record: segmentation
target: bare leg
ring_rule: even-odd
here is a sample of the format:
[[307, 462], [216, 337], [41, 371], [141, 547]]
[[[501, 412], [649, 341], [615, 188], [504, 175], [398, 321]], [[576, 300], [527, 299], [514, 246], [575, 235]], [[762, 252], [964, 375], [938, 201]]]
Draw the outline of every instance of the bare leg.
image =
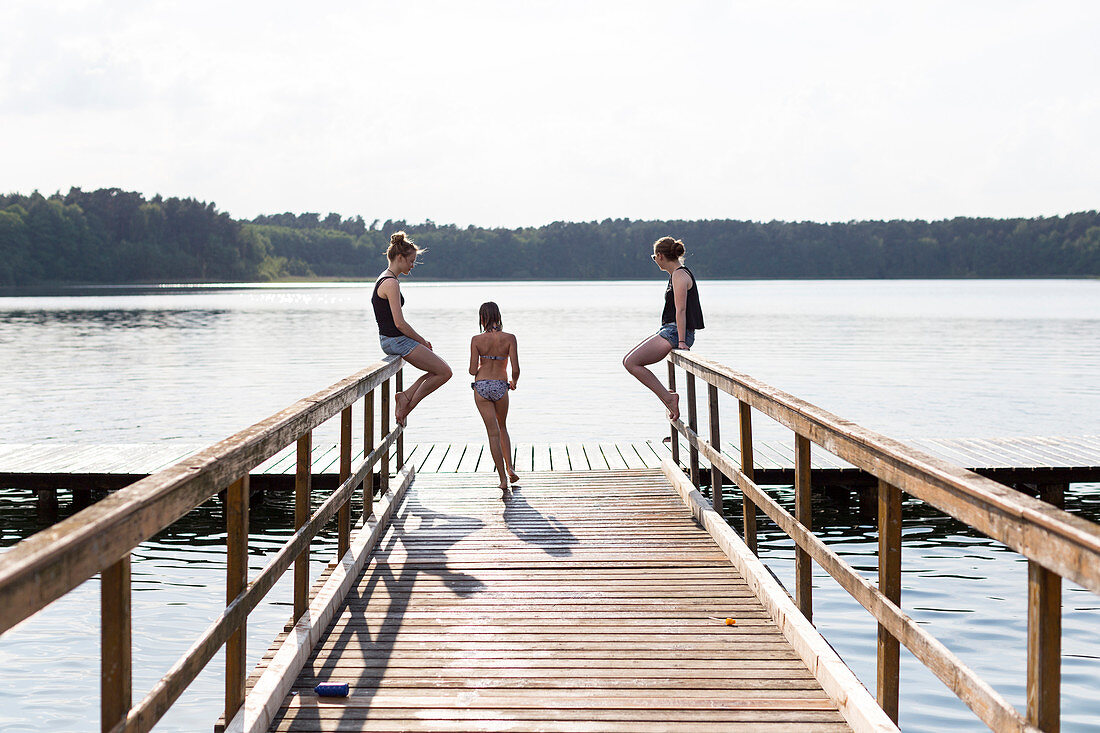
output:
[[509, 434], [506, 423], [509, 404], [509, 398], [507, 392], [501, 399], [494, 403], [496, 418], [499, 430], [501, 447], [505, 468], [509, 478], [513, 482], [519, 481], [519, 477], [516, 473], [512, 461], [512, 448]]
[[431, 379], [432, 375], [430, 372], [422, 375], [410, 385], [402, 392], [398, 392], [395, 396], [395, 413], [406, 417], [411, 407], [412, 399], [429, 379]]
[[475, 392], [474, 397], [476, 406], [482, 418], [486, 428], [490, 450], [500, 481], [499, 488], [503, 491], [508, 489], [508, 483], [505, 473], [505, 465], [503, 460], [500, 439], [500, 433], [495, 406], [493, 402], [483, 398]]
[[404, 357], [405, 361], [413, 366], [426, 372], [403, 392], [395, 395], [395, 413], [397, 422], [404, 425], [408, 415], [422, 400], [449, 380], [453, 374], [448, 364], [431, 350], [422, 345], [417, 345], [409, 354]]
[[659, 379], [646, 366], [661, 361], [672, 351], [672, 347], [667, 340], [660, 336], [654, 335], [639, 344], [624, 357], [623, 364], [627, 371], [653, 392], [665, 406], [671, 419], [675, 420], [679, 418], [678, 395], [666, 389]]

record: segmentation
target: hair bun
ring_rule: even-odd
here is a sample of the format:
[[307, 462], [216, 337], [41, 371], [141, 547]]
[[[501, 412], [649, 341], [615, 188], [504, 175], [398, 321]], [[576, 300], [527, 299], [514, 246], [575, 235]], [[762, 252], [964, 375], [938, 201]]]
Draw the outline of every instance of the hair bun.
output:
[[404, 231], [399, 231], [392, 234], [390, 239], [391, 245], [394, 244], [404, 243], [406, 239], [406, 235]]

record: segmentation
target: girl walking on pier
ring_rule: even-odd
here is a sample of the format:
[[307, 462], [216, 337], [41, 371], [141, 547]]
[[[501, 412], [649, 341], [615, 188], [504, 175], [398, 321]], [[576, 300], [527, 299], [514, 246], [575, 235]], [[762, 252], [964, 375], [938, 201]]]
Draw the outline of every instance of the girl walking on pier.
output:
[[393, 234], [387, 252], [388, 267], [377, 279], [371, 299], [379, 331], [381, 346], [384, 353], [403, 357], [405, 361], [426, 373], [403, 391], [395, 394], [395, 419], [400, 425], [405, 425], [408, 414], [426, 397], [449, 380], [452, 375], [451, 367], [432, 350], [432, 344], [420, 335], [403, 317], [402, 307], [405, 301], [397, 277], [409, 274], [416, 264], [417, 256], [422, 250], [413, 243], [402, 230]]
[[641, 342], [624, 357], [623, 364], [626, 370], [652, 391], [666, 407], [671, 420], [679, 419], [679, 400], [677, 394], [669, 391], [647, 366], [663, 360], [674, 349], [688, 350], [693, 345], [696, 330], [705, 328], [699, 299], [697, 283], [693, 274], [683, 263], [685, 248], [682, 241], [666, 236], [654, 243], [651, 257], [659, 268], [669, 274], [660, 329], [652, 336]]
[[[472, 338], [469, 371], [475, 380], [471, 385], [474, 391], [475, 404], [485, 424], [490, 450], [500, 481], [499, 488], [505, 493], [509, 487], [508, 479], [514, 483], [519, 480], [512, 464], [512, 448], [506, 423], [509, 405], [508, 390], [515, 390], [520, 371], [519, 366], [517, 340], [515, 335], [502, 331], [502, 320], [499, 308], [495, 302], [486, 302], [479, 308], [479, 325], [482, 332]], [[512, 378], [508, 381], [507, 368], [508, 363], [511, 367]]]

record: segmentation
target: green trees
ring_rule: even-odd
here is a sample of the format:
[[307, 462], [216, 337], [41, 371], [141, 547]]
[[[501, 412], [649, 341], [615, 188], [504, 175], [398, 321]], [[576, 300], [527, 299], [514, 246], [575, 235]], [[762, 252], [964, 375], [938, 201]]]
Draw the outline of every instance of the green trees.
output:
[[1100, 212], [1088, 211], [1057, 217], [1006, 220], [965, 218], [940, 221], [758, 222], [729, 220], [557, 222], [539, 227], [489, 229], [388, 220], [383, 222], [313, 213], [264, 215], [248, 222], [234, 220], [211, 204], [191, 199], [151, 197], [114, 188], [86, 192], [74, 187], [66, 195], [0, 195], [0, 286], [69, 282], [107, 283], [270, 280], [291, 277], [372, 278], [382, 269], [390, 232], [403, 228], [429, 250], [417, 275], [435, 279], [637, 279], [655, 275], [648, 257], [650, 244], [667, 233], [685, 240], [690, 264], [711, 278], [833, 278], [1064, 277], [1100, 276]]
[[267, 256], [266, 243], [210, 204], [189, 199], [155, 197], [148, 201], [140, 194], [112, 188], [86, 192], [74, 187], [67, 194], [45, 197], [40, 194], [0, 196], [0, 285], [25, 285], [46, 282], [133, 282], [254, 280], [259, 276], [260, 265]]

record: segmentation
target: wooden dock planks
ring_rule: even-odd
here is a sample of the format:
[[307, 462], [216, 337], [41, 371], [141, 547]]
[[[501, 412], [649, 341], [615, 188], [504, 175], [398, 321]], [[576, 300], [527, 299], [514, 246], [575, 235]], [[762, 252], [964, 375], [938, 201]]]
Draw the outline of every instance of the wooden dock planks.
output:
[[[0, 485], [19, 488], [119, 488], [182, 459], [205, 446], [172, 441], [159, 444], [96, 445], [76, 444], [0, 444]], [[1100, 481], [1100, 436], [983, 439], [918, 439], [907, 441], [911, 446], [1004, 483], [1060, 483]], [[657, 468], [670, 453], [669, 443], [657, 440], [625, 442], [520, 443], [513, 445], [513, 462], [520, 473], [546, 471], [565, 472]], [[489, 450], [483, 443], [406, 443], [405, 457], [418, 473], [496, 473]], [[753, 452], [756, 478], [760, 484], [791, 484], [794, 479], [794, 444], [756, 439]], [[296, 468], [294, 446], [288, 447], [252, 470], [252, 488], [291, 489]], [[816, 481], [838, 485], [866, 483], [866, 474], [816, 446], [811, 447], [811, 466]], [[319, 489], [332, 486], [338, 471], [338, 450], [335, 443], [314, 443], [311, 456], [314, 480]], [[740, 450], [736, 440], [723, 442], [721, 451], [735, 463], [740, 463]], [[686, 464], [688, 453], [687, 444], [681, 440], [680, 455]], [[353, 456], [362, 453], [362, 445], [353, 445]], [[700, 458], [701, 469], [709, 468], [705, 458]]]
[[[271, 731], [384, 730], [706, 731], [711, 730], [849, 730], [847, 724], [715, 542], [698, 525], [659, 471], [649, 470], [530, 473], [510, 498], [502, 502], [490, 476], [466, 473], [420, 475], [409, 491], [390, 528], [280, 708]], [[347, 699], [318, 698], [311, 690], [321, 682], [348, 682], [352, 691]]]

